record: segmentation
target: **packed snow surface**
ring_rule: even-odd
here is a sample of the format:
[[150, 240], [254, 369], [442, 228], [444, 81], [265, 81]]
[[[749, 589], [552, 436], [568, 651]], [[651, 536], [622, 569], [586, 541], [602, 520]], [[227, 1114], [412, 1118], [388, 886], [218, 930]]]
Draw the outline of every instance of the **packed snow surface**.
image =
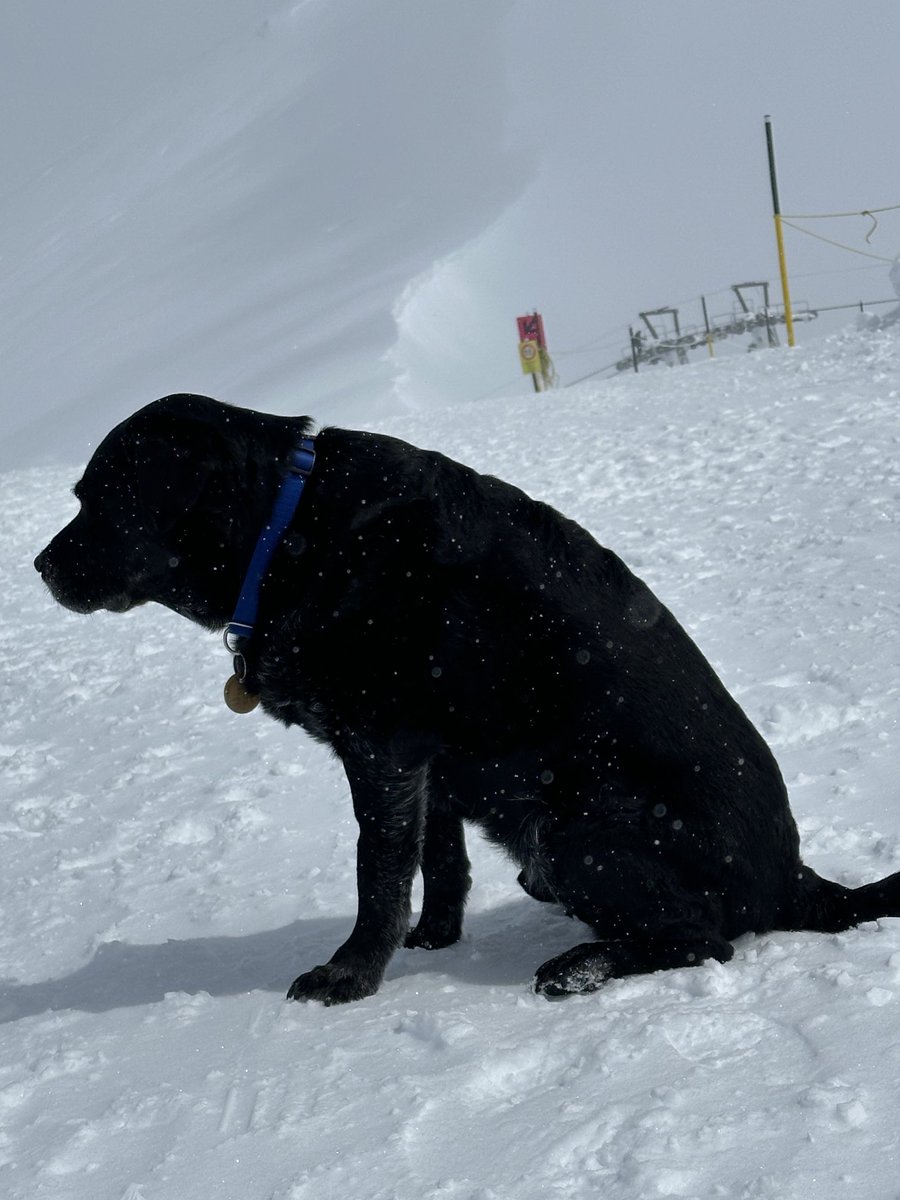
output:
[[[778, 932], [740, 939], [734, 961], [611, 982], [596, 994], [551, 1004], [529, 991], [534, 967], [587, 935], [583, 928], [520, 892], [512, 865], [472, 834], [474, 883], [464, 940], [452, 949], [399, 951], [377, 996], [339, 1008], [287, 1003], [282, 993], [297, 973], [329, 957], [355, 917], [354, 824], [342, 771], [323, 749], [257, 713], [234, 717], [220, 699], [230, 666], [219, 640], [160, 608], [82, 618], [55, 606], [31, 566], [32, 557], [73, 513], [76, 463], [0, 475], [0, 542], [5, 568], [0, 600], [0, 812], [3, 981], [0, 999], [0, 1190], [10, 1200], [517, 1200], [644, 1197], [897, 1198], [900, 1047], [900, 920], [886, 919], [837, 936]], [[393, 419], [380, 427], [504, 477], [579, 520], [644, 578], [684, 623], [774, 748], [788, 783], [807, 861], [822, 873], [854, 885], [900, 870], [898, 556], [900, 341], [887, 334], [843, 334], [814, 346], [620, 378], [610, 383]], [[243, 403], [266, 408], [266, 395], [246, 394]]]

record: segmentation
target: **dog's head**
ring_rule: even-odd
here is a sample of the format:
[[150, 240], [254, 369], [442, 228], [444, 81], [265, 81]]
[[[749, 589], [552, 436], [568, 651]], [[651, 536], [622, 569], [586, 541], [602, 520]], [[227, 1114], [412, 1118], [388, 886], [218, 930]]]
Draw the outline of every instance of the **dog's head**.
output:
[[113, 429], [99, 445], [74, 491], [81, 510], [37, 557], [34, 563], [56, 600], [73, 611], [87, 613], [102, 609], [121, 612], [153, 599], [211, 628], [223, 625], [236, 598], [248, 555], [247, 542], [256, 536], [277, 482], [279, 443], [289, 446], [296, 434], [286, 435], [290, 421], [231, 407], [202, 396], [175, 395], [146, 406]]

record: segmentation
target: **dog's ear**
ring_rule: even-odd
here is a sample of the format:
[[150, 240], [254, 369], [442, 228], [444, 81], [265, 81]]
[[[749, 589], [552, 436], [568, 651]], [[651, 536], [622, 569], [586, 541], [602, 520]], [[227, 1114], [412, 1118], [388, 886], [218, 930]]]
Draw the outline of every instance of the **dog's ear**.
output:
[[217, 461], [216, 456], [195, 445], [186, 445], [157, 434], [149, 434], [135, 439], [131, 455], [135, 487], [142, 509], [163, 525], [196, 506], [215, 472]]

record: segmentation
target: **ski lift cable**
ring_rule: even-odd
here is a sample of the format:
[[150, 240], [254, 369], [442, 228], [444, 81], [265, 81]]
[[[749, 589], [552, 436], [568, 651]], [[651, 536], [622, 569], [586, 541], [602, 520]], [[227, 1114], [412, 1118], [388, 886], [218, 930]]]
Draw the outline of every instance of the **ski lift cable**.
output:
[[900, 210], [900, 205], [893, 205], [867, 209], [851, 212], [843, 212], [816, 214], [788, 214], [787, 217], [796, 220], [821, 219], [829, 219], [861, 216], [869, 218], [872, 223], [865, 237], [865, 242], [869, 243], [878, 226], [878, 217], [874, 214]]
[[836, 247], [862, 256], [883, 262], [892, 263], [894, 259], [855, 248], [823, 236], [796, 224], [792, 220], [782, 217], [783, 223], [797, 231]]
[[854, 267], [834, 268], [819, 271], [796, 273], [792, 273], [792, 279], [803, 279], [834, 275], [843, 275], [871, 271], [880, 270], [880, 268], [873, 264], [866, 264]]
[[856, 216], [868, 216], [877, 213], [900, 210], [900, 204], [896, 205], [846, 212], [803, 214], [781, 214], [786, 219], [802, 220], [815, 219], [829, 219]]

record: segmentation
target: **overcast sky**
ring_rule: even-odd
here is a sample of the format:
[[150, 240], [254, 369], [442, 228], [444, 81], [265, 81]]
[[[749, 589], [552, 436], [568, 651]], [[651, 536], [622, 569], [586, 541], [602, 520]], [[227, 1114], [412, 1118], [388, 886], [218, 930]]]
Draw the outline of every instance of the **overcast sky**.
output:
[[[164, 390], [204, 390], [259, 407], [305, 407], [330, 420], [372, 418], [396, 405], [444, 404], [518, 386], [514, 316], [540, 307], [564, 383], [617, 357], [639, 309], [678, 304], [685, 322], [699, 321], [701, 292], [716, 312], [729, 308], [731, 283], [767, 278], [779, 298], [762, 117], [773, 114], [784, 212], [837, 212], [900, 204], [895, 130], [900, 72], [900, 4], [888, 2], [678, 0], [625, 5], [594, 0], [460, 0], [452, 6], [426, 0], [78, 0], [4, 0], [0, 44], [0, 144], [5, 168], [0, 193], [0, 343], [4, 364], [0, 417], [8, 435], [2, 464], [58, 456], [86, 424], [92, 437], [115, 417]], [[890, 296], [886, 264], [787, 231], [794, 300], [820, 305]], [[900, 213], [884, 213], [868, 243], [871, 220], [860, 217], [815, 224], [816, 232], [887, 260], [900, 251]]]

